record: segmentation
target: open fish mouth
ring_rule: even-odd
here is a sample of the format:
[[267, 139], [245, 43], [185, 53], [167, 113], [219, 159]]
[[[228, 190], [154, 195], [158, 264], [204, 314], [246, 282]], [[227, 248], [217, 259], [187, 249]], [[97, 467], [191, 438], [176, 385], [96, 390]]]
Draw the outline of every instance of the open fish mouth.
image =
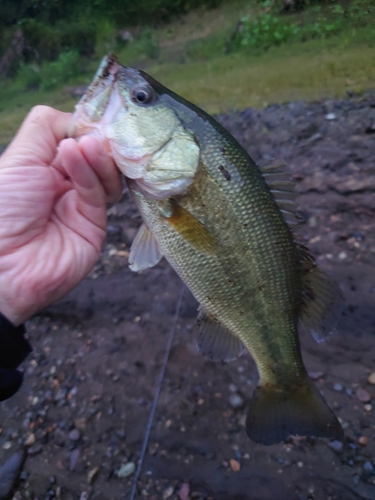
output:
[[[69, 129], [69, 137], [79, 138], [84, 135], [91, 135], [100, 140], [119, 168], [126, 177], [139, 181], [139, 188], [152, 198], [161, 199], [170, 196], [184, 193], [193, 181], [199, 162], [199, 149], [191, 133], [185, 129], [176, 114], [161, 102], [158, 94], [142, 73], [134, 69], [121, 66], [113, 54], [105, 57], [93, 81], [82, 98], [76, 106]], [[190, 154], [185, 155], [186, 146]], [[161, 125], [155, 127], [155, 120]]]

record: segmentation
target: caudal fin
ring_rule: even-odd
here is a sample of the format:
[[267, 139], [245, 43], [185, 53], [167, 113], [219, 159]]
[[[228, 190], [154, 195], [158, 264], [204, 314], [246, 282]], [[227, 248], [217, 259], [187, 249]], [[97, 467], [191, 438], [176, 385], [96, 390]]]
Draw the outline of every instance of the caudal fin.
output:
[[343, 434], [343, 430], [337, 419], [324, 400], [315, 386], [306, 376], [305, 380], [296, 386], [292, 386], [285, 388], [280, 388], [272, 386], [262, 386], [256, 389], [250, 402], [250, 408], [247, 419], [246, 426], [248, 437], [258, 443], [269, 445], [283, 441], [291, 435], [311, 436], [333, 438], [340, 438]]

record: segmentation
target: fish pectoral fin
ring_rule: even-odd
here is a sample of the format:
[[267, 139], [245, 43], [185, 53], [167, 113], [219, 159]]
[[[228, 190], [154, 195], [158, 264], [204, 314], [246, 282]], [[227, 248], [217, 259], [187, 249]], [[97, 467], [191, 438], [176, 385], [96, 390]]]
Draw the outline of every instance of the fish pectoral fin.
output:
[[299, 322], [302, 329], [307, 330], [318, 343], [324, 341], [333, 330], [336, 324], [338, 313], [342, 306], [343, 299], [341, 291], [338, 286], [329, 275], [319, 268], [314, 259], [303, 245], [298, 245], [298, 249], [301, 255], [302, 267], [302, 280], [303, 288], [302, 305], [299, 318]]
[[202, 310], [198, 314], [198, 334], [196, 340], [197, 347], [199, 352], [213, 361], [231, 361], [236, 359], [242, 355], [246, 350], [246, 349], [240, 339], [232, 334], [229, 330], [225, 328], [216, 320]]
[[138, 271], [150, 268], [156, 265], [160, 261], [163, 256], [160, 251], [159, 246], [153, 234], [143, 222], [132, 244], [129, 256], [129, 268], [133, 271]]
[[203, 253], [212, 254], [216, 253], [219, 244], [215, 237], [212, 235], [206, 227], [185, 209], [180, 206], [175, 202], [171, 202], [172, 213], [169, 217], [165, 216], [165, 220], [171, 225], [180, 236], [192, 246]]
[[246, 430], [249, 438], [258, 443], [269, 445], [283, 441], [291, 435], [312, 436], [341, 439], [344, 435], [341, 425], [320, 394], [318, 390], [307, 376], [295, 385], [291, 384], [281, 388], [270, 385], [259, 386], [254, 392], [250, 402], [250, 406], [246, 424]]

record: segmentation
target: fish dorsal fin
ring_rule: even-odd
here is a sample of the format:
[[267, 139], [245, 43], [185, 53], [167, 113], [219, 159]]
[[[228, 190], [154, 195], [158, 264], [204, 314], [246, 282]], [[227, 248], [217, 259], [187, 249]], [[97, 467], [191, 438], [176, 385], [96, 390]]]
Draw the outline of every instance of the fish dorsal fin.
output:
[[290, 180], [290, 175], [284, 170], [285, 164], [273, 164], [269, 163], [257, 164], [278, 206], [281, 211], [286, 222], [293, 224], [297, 223], [299, 218], [296, 214], [296, 205], [295, 200], [297, 196], [295, 192], [295, 183]]
[[157, 264], [162, 259], [162, 254], [160, 251], [159, 246], [153, 234], [146, 225], [144, 222], [140, 228], [132, 244], [129, 256], [129, 266], [132, 271], [138, 271], [150, 268]]
[[246, 350], [240, 339], [231, 334], [229, 330], [225, 328], [214, 318], [201, 309], [198, 316], [198, 333], [196, 341], [199, 352], [213, 361], [231, 361], [236, 359], [242, 355]]
[[307, 248], [298, 243], [297, 247], [301, 256], [302, 270], [302, 282], [303, 286], [302, 299], [302, 303], [299, 320], [301, 328], [308, 331], [317, 342], [323, 342], [327, 337], [333, 331], [337, 321], [337, 317], [342, 305], [343, 297], [340, 289], [330, 276], [321, 270], [309, 252]]
[[207, 228], [189, 212], [180, 206], [175, 202], [171, 202], [172, 213], [171, 216], [165, 218], [180, 236], [192, 246], [201, 252], [209, 254], [213, 254], [217, 251], [219, 244], [215, 237], [211, 234]]

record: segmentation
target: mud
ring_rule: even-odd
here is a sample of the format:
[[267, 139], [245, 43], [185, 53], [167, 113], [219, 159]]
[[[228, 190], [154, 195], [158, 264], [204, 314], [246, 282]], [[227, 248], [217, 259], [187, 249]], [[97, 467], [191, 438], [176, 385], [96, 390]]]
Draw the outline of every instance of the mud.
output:
[[[186, 289], [136, 498], [160, 499], [263, 500], [375, 500], [375, 380], [369, 377], [375, 368], [375, 96], [370, 94], [342, 100], [313, 103], [298, 102], [219, 117], [220, 122], [231, 131], [256, 160], [284, 161], [296, 185], [301, 222], [296, 231], [300, 240], [309, 246], [321, 266], [339, 282], [345, 297], [345, 306], [339, 318], [337, 332], [321, 345], [305, 335], [301, 337], [305, 363], [315, 382], [345, 427], [345, 439], [341, 442], [318, 439], [291, 438], [286, 443], [265, 447], [248, 441], [244, 427], [247, 403], [257, 383], [257, 371], [249, 354], [229, 364], [210, 363], [197, 354], [194, 343], [197, 303]], [[122, 478], [137, 464], [156, 383], [182, 282], [164, 260], [153, 269], [133, 274], [127, 267], [128, 251], [141, 220], [126, 192], [121, 202], [110, 208], [108, 237], [100, 260], [91, 273], [71, 294], [27, 323], [34, 352], [24, 364], [25, 384], [16, 396], [0, 405], [0, 464], [24, 446], [29, 453], [13, 493], [15, 499], [128, 499], [134, 474]]]

